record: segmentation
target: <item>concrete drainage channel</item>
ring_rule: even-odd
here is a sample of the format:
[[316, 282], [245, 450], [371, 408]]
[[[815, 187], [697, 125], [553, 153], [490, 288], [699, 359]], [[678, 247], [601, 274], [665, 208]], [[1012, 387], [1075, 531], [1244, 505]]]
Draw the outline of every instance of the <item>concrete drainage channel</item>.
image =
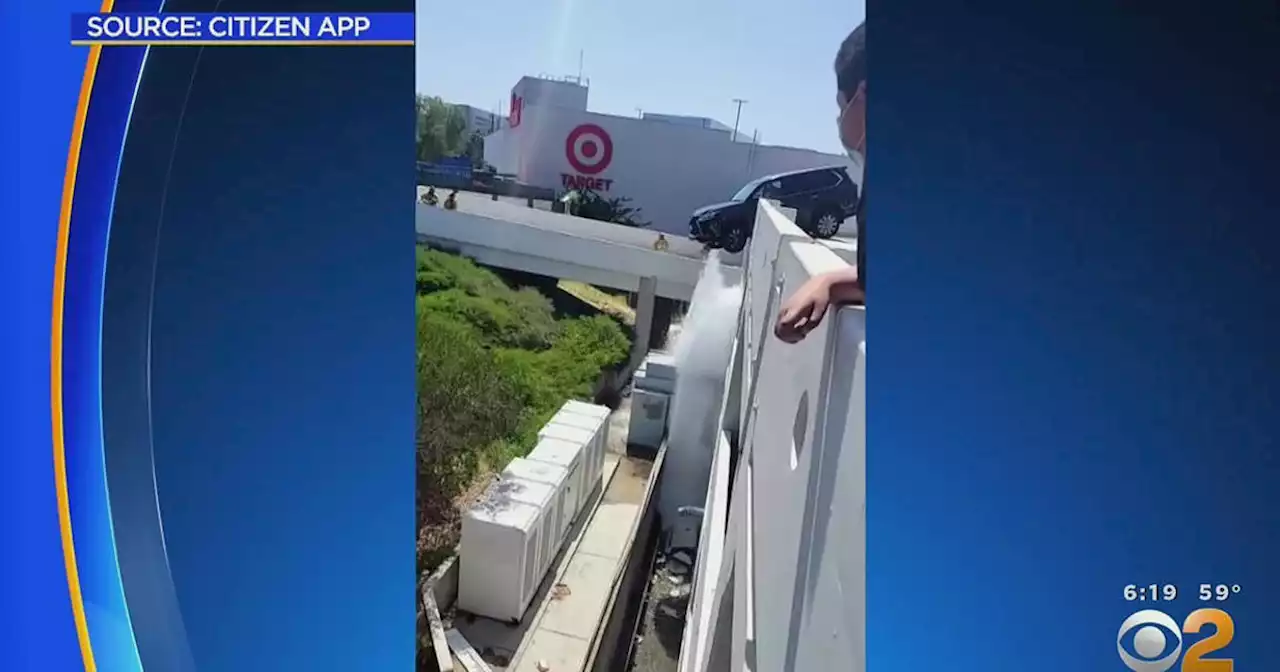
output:
[[659, 529], [655, 494], [661, 486], [661, 474], [666, 452], [664, 445], [656, 456], [641, 515], [638, 521], [625, 562], [612, 588], [609, 604], [602, 617], [592, 658], [583, 669], [592, 672], [616, 672], [625, 669], [630, 658], [639, 616], [642, 612], [644, 596]]
[[662, 551], [661, 535], [656, 528], [644, 552], [636, 554], [638, 559], [643, 559], [643, 571], [637, 576], [631, 589], [634, 593], [633, 609], [627, 616], [628, 630], [631, 634], [626, 644], [625, 655], [618, 657], [608, 671], [645, 672], [677, 672], [680, 650], [691, 593], [692, 561], [684, 562]]
[[689, 599], [689, 586], [694, 566], [692, 549], [682, 554], [672, 552], [662, 530], [666, 527], [659, 512], [659, 495], [666, 482], [667, 440], [671, 400], [675, 392], [677, 373], [674, 359], [667, 353], [655, 352], [649, 354], [635, 371], [629, 404], [631, 416], [628, 428], [629, 447], [660, 446], [654, 459], [654, 471], [645, 500], [645, 508], [624, 569], [615, 587], [614, 602], [602, 621], [602, 643], [590, 672], [677, 672], [679, 653]]

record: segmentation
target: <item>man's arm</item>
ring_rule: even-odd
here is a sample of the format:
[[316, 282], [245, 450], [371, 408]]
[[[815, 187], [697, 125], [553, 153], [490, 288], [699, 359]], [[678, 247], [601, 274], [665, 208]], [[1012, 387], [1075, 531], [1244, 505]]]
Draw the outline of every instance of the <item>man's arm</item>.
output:
[[837, 271], [833, 271], [817, 277], [825, 277], [830, 286], [830, 298], [831, 302], [838, 305], [864, 303], [865, 295], [860, 285], [858, 268], [849, 267]]
[[795, 344], [820, 324], [830, 305], [864, 304], [865, 296], [859, 285], [857, 268], [847, 267], [812, 277], [796, 291], [794, 295], [783, 304], [775, 329], [775, 336], [786, 342]]

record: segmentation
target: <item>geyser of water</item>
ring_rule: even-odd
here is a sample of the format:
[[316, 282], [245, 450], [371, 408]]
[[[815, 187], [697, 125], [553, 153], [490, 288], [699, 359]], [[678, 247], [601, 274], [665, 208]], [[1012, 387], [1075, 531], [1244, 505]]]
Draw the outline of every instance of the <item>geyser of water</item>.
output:
[[677, 510], [683, 506], [702, 507], [705, 500], [717, 435], [727, 367], [731, 356], [742, 298], [741, 283], [729, 281], [717, 251], [709, 255], [694, 291], [687, 313], [675, 334], [671, 349], [677, 370], [677, 379], [669, 410], [667, 451], [662, 484], [659, 495], [659, 511], [665, 531], [677, 520]]

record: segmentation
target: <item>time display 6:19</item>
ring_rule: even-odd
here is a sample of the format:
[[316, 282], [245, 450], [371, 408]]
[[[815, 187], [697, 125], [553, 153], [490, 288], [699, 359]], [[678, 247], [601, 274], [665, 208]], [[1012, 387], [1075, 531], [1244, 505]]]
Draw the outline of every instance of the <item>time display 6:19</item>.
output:
[[1171, 584], [1129, 584], [1124, 587], [1123, 594], [1125, 601], [1172, 601], [1177, 598], [1178, 590], [1176, 586]]

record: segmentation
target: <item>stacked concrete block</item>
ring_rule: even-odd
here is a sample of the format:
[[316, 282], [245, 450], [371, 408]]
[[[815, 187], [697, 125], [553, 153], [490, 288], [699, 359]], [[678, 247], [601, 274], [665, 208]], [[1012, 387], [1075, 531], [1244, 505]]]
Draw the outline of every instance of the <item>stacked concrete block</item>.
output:
[[608, 444], [609, 408], [572, 401], [566, 403], [539, 433], [539, 438], [554, 438], [583, 443], [583, 497], [588, 499], [601, 483], [604, 459]]
[[670, 403], [675, 391], [677, 375], [674, 359], [666, 353], [655, 352], [648, 355], [636, 372], [631, 398], [631, 410], [628, 439], [630, 445], [646, 448], [656, 451], [661, 445], [666, 436]]
[[464, 515], [460, 547], [458, 607], [465, 611], [503, 621], [519, 621], [567, 540], [569, 532], [601, 480], [604, 454], [607, 446], [609, 409], [571, 400], [540, 430], [538, 443], [526, 458], [517, 458], [510, 463], [480, 501]]
[[540, 571], [545, 572], [549, 570], [565, 541], [564, 532], [569, 526], [566, 482], [569, 475], [564, 468], [551, 464], [516, 457], [502, 472], [502, 479], [517, 479], [545, 484], [554, 490], [555, 496], [549, 507], [547, 514], [551, 532], [543, 536], [541, 541], [543, 562]]
[[458, 607], [465, 611], [503, 621], [518, 621], [530, 603], [543, 574], [540, 570], [541, 553], [540, 534], [550, 530], [545, 507], [533, 501], [518, 501], [499, 488], [491, 488], [483, 499], [469, 510], [463, 519], [459, 555], [459, 580]]

